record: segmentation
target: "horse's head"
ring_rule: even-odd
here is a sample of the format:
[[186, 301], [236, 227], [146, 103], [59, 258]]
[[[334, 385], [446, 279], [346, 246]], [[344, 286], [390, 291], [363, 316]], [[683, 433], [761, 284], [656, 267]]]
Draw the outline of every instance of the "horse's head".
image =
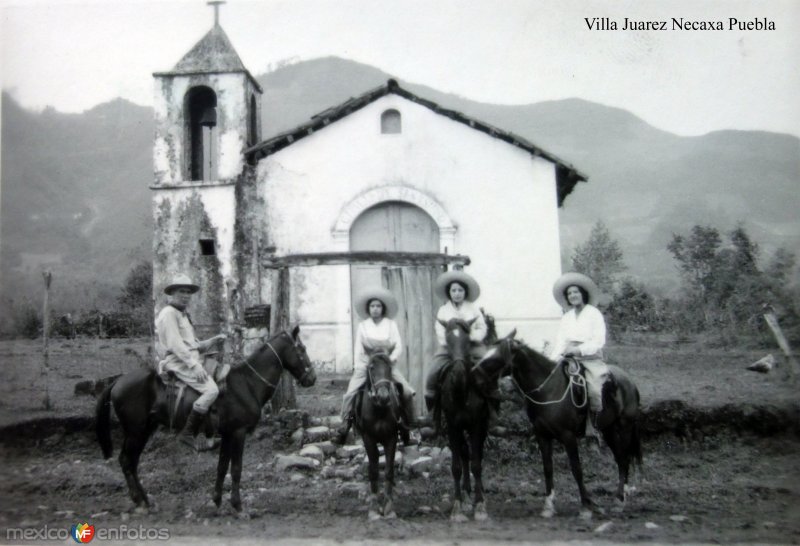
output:
[[367, 369], [367, 392], [373, 403], [378, 407], [388, 407], [392, 400], [394, 385], [392, 378], [392, 364], [389, 356], [384, 353], [377, 353], [371, 357]]
[[470, 333], [471, 327], [477, 318], [467, 321], [456, 318], [450, 318], [447, 322], [437, 319], [445, 330], [445, 340], [449, 354], [453, 361], [465, 361], [469, 359], [470, 355]]
[[313, 365], [308, 357], [306, 349], [299, 336], [300, 327], [298, 325], [290, 330], [284, 331], [278, 336], [284, 343], [280, 352], [279, 358], [284, 369], [288, 371], [304, 387], [309, 387], [315, 384], [316, 378], [316, 374]]
[[515, 347], [519, 342], [514, 339], [516, 334], [516, 329], [505, 337], [501, 339], [491, 346], [483, 357], [473, 368], [471, 372], [474, 383], [477, 389], [483, 392], [487, 391], [491, 380], [499, 375], [505, 375], [509, 373], [513, 357], [513, 351]]

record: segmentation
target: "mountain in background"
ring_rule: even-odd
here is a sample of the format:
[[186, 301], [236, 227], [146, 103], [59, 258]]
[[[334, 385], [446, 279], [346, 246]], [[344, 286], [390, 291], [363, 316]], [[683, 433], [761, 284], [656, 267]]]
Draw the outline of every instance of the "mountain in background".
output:
[[[402, 82], [412, 93], [520, 135], [589, 174], [589, 182], [579, 184], [560, 209], [563, 259], [566, 269], [574, 246], [585, 241], [596, 220], [603, 220], [620, 243], [630, 274], [654, 289], [667, 293], [679, 284], [674, 262], [665, 248], [673, 233], [687, 233], [694, 224], [713, 225], [725, 233], [741, 221], [767, 258], [779, 245], [796, 252], [800, 247], [800, 216], [796, 215], [800, 161], [800, 139], [789, 135], [751, 131], [720, 131], [697, 137], [682, 137], [654, 128], [625, 110], [574, 99], [511, 106], [480, 103], [415, 84]], [[79, 114], [63, 114], [47, 108], [39, 114], [23, 109], [5, 92], [2, 107], [2, 198], [0, 264], [4, 307], [28, 297], [40, 302], [42, 268], [48, 267], [54, 271], [53, 305], [68, 309], [106, 306], [116, 294], [134, 262], [149, 257], [152, 233], [151, 200], [153, 120], [152, 109], [118, 99]], [[384, 83], [392, 76], [372, 67], [338, 58], [324, 58], [286, 66], [257, 78], [264, 89], [262, 126], [264, 139], [295, 126], [319, 112]]]

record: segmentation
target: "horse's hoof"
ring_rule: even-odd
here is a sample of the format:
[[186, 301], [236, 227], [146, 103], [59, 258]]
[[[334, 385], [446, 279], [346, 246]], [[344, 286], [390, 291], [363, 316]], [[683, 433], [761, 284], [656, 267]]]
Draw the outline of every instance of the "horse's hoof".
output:
[[397, 519], [397, 515], [395, 511], [393, 510], [389, 512], [390, 513], [383, 515], [384, 519]]
[[236, 516], [239, 520], [243, 520], [246, 521], [250, 520], [250, 514], [246, 512], [239, 511]]
[[489, 519], [488, 513], [483, 509], [476, 509], [474, 513], [474, 517], [475, 521], [481, 522], [486, 521]]
[[381, 516], [377, 511], [371, 510], [368, 513], [368, 521], [372, 522], [377, 521], [381, 519]]
[[463, 523], [469, 521], [469, 518], [463, 513], [459, 510], [460, 511], [455, 511], [452, 513], [450, 518], [451, 522], [458, 523]]
[[231, 502], [231, 505], [237, 513], [241, 512], [242, 510], [242, 506], [241, 502]]
[[217, 508], [220, 508], [221, 506], [222, 498], [221, 494], [220, 496], [213, 496], [212, 499]]
[[591, 521], [593, 517], [592, 509], [584, 508], [580, 510], [579, 517], [582, 521]]
[[553, 518], [556, 513], [557, 512], [553, 509], [548, 508], [543, 510], [542, 510], [541, 514], [540, 512], [541, 517], [548, 519]]

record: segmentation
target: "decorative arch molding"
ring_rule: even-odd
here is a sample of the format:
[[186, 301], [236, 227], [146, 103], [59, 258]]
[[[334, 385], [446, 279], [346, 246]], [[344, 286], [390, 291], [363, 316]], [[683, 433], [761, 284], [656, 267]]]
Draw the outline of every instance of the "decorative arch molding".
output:
[[439, 229], [440, 239], [440, 252], [454, 254], [455, 250], [454, 245], [457, 228], [443, 207], [432, 197], [414, 188], [400, 185], [391, 185], [371, 189], [358, 195], [342, 208], [332, 230], [333, 237], [339, 250], [345, 251], [349, 249], [350, 230], [354, 222], [364, 211], [383, 202], [398, 201], [415, 205], [427, 213], [436, 223]]

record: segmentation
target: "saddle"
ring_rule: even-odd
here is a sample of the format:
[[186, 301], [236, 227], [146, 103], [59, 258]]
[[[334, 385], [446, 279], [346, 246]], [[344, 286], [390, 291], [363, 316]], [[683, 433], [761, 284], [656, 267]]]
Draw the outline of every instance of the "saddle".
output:
[[[185, 392], [187, 384], [182, 381], [171, 371], [156, 375], [163, 386], [164, 400], [159, 394], [159, 399], [153, 408], [160, 406], [159, 402], [163, 402], [167, 412], [170, 430], [174, 430], [174, 423], [177, 418]], [[213, 359], [206, 358], [204, 362], [204, 367], [214, 380], [220, 391], [220, 396], [226, 388], [226, 379], [232, 367], [228, 364], [222, 364]], [[209, 415], [216, 410], [216, 402], [212, 406]], [[212, 356], [217, 353], [207, 353], [203, 356]]]
[[[596, 428], [601, 429], [605, 425], [613, 420], [615, 415], [618, 415], [622, 410], [624, 402], [622, 398], [622, 394], [618, 386], [614, 375], [614, 371], [609, 366], [608, 378], [603, 384], [601, 391], [602, 408], [599, 414], [594, 417]], [[581, 359], [574, 357], [567, 357], [562, 360], [564, 373], [567, 377], [579, 375], [583, 381], [579, 383], [573, 381], [572, 385], [573, 392], [577, 398], [584, 395], [580, 392], [576, 392], [576, 389], [580, 388], [586, 391], [586, 379], [585, 368]]]

